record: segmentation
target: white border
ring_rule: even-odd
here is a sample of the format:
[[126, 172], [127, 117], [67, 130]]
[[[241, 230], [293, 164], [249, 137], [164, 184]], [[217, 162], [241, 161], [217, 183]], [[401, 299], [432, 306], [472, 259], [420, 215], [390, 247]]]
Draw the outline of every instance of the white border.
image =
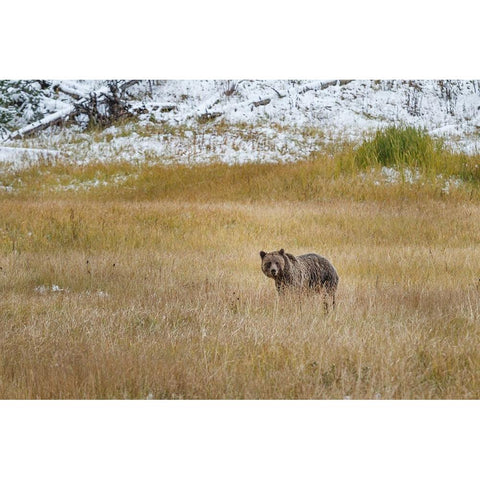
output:
[[321, 478], [415, 479], [420, 478], [469, 478], [477, 469], [477, 444], [474, 440], [480, 426], [477, 402], [432, 401], [116, 401], [16, 401], [0, 403], [0, 421], [2, 428], [0, 447], [2, 454], [1, 471], [10, 473], [7, 478], [83, 479], [128, 478], [264, 479]]
[[58, 79], [125, 78], [187, 79], [222, 78], [295, 78], [300, 79], [323, 78], [460, 78], [471, 79], [480, 78], [478, 62], [478, 27], [473, 0], [457, 0], [454, 4], [446, 1], [405, 0], [401, 3], [376, 0], [345, 0], [341, 2], [300, 0], [293, 2], [265, 0], [245, 0], [241, 2], [178, 0], [174, 2], [157, 2], [142, 0], [131, 3], [85, 0], [70, 6], [58, 0], [28, 1], [7, 2], [2, 9], [0, 78], [54, 78]]

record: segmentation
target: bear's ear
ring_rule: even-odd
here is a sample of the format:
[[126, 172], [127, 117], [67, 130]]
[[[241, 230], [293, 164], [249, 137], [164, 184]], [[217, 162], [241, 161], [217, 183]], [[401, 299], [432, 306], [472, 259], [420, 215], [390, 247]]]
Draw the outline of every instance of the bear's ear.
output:
[[279, 250], [279, 254], [283, 256], [285, 252], [283, 248]]
[[261, 251], [260, 252], [260, 257], [263, 259], [265, 257], [266, 253], [267, 252]]

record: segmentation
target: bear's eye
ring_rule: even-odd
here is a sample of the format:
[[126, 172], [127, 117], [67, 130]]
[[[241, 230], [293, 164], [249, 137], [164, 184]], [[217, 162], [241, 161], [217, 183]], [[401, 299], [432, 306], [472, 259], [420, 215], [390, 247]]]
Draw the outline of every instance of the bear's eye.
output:
[[271, 264], [271, 262], [267, 262], [265, 265], [265, 266], [267, 269], [270, 268]]

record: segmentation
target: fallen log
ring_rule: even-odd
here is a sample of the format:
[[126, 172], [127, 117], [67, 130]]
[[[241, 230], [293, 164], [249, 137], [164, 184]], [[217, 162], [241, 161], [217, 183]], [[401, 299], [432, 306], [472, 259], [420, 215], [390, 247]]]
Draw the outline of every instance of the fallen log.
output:
[[342, 86], [347, 84], [353, 81], [354, 80], [333, 80], [331, 81], [326, 81], [314, 82], [310, 84], [308, 84], [301, 89], [300, 89], [298, 93], [301, 94], [307, 93], [308, 91], [317, 90], [317, 89], [322, 90], [332, 86]]
[[81, 92], [73, 88], [68, 87], [61, 84], [58, 84], [54, 86], [54, 91], [59, 91], [70, 96], [76, 100], [83, 98], [84, 94]]
[[127, 81], [123, 82], [125, 83], [120, 84], [119, 89], [123, 92], [124, 92], [129, 88], [134, 85], [138, 84], [141, 81], [139, 80], [131, 80]]
[[34, 134], [51, 126], [60, 124], [68, 120], [68, 119], [75, 111], [75, 106], [73, 105], [59, 112], [56, 112], [46, 116], [42, 119], [13, 132], [8, 135], [4, 141], [5, 142], [19, 138], [23, 138], [30, 135]]
[[269, 85], [267, 85], [265, 86], [271, 89], [277, 94], [278, 98], [282, 99], [282, 98], [286, 97], [286, 95], [285, 93], [281, 93], [276, 89], [273, 87]]
[[256, 107], [268, 105], [271, 101], [271, 99], [269, 98], [265, 98], [267, 99], [260, 100], [256, 102], [252, 102], [253, 107]]
[[203, 122], [208, 122], [213, 120], [223, 115], [223, 113], [221, 112], [207, 112], [198, 116], [198, 121]]

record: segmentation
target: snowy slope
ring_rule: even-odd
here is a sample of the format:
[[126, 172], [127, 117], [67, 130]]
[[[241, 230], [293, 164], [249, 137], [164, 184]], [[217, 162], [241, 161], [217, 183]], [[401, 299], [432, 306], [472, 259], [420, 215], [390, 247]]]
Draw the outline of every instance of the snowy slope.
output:
[[[322, 129], [336, 136], [345, 136], [351, 139], [358, 139], [368, 132], [392, 124], [404, 124], [425, 128], [434, 135], [452, 137], [477, 135], [480, 128], [480, 82], [476, 81], [371, 81], [355, 80], [350, 82], [312, 81], [244, 81], [236, 82], [234, 93], [226, 96], [225, 91], [232, 86], [233, 81], [171, 81], [161, 82], [152, 89], [152, 103], [176, 105], [175, 109], [170, 112], [154, 112], [156, 120], [177, 123], [186, 123], [207, 112], [221, 112], [224, 121], [252, 123], [268, 121], [284, 125], [307, 126]], [[267, 105], [253, 106], [262, 100], [270, 100]]]
[[[480, 81], [419, 81], [397, 80], [309, 81], [287, 80], [270, 81], [252, 80], [231, 81], [223, 80], [169, 81], [143, 81], [131, 88], [129, 101], [134, 109], [143, 109], [138, 123], [119, 127], [110, 127], [94, 138], [79, 127], [47, 130], [30, 139], [9, 142], [8, 147], [61, 151], [65, 157], [79, 163], [118, 160], [139, 162], [190, 163], [216, 161], [239, 163], [250, 161], [292, 161], [340, 140], [359, 142], [377, 129], [394, 124], [409, 125], [427, 129], [433, 136], [444, 138], [454, 149], [477, 154], [480, 150]], [[42, 107], [48, 115], [69, 108], [74, 100], [68, 93], [78, 96], [102, 88], [102, 81], [62, 81], [59, 94], [45, 99]], [[0, 145], [0, 160], [12, 164], [12, 149], [8, 152]], [[38, 152], [22, 150], [21, 159], [29, 154], [38, 157]], [[219, 122], [227, 124], [229, 128], [215, 128]], [[18, 157], [15, 166], [19, 167]]]

